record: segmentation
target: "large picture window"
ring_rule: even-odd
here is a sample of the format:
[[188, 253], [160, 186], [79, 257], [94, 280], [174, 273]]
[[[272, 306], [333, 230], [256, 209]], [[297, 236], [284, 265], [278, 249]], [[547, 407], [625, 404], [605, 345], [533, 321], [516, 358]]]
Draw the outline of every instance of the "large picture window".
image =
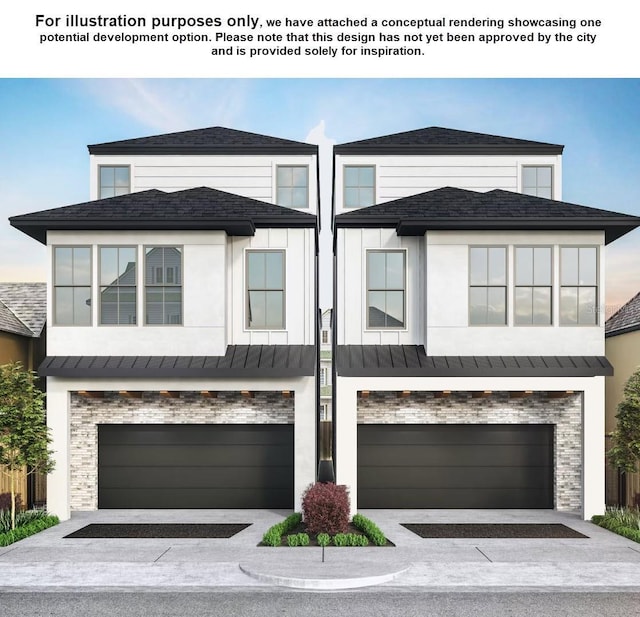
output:
[[402, 250], [388, 251], [372, 251], [367, 251], [367, 327], [371, 329], [390, 328], [405, 328], [406, 253]]
[[99, 166], [99, 198], [107, 198], [127, 194], [131, 192], [130, 185], [130, 166]]
[[515, 312], [514, 321], [516, 325], [550, 325], [552, 320], [552, 249], [548, 247], [515, 247]]
[[64, 325], [87, 326], [91, 325], [91, 247], [54, 247], [54, 325]]
[[308, 195], [308, 166], [277, 166], [277, 205], [294, 208], [308, 208], [309, 204]]
[[505, 247], [471, 247], [469, 255], [469, 319], [470, 325], [506, 325], [507, 309], [506, 305], [507, 289], [507, 275], [506, 260], [507, 252]]
[[153, 325], [181, 325], [183, 320], [182, 301], [182, 249], [178, 247], [145, 247], [145, 298], [146, 324]]
[[100, 247], [99, 252], [100, 274], [100, 325], [129, 325], [136, 324], [136, 292], [137, 276], [136, 272], [137, 258], [137, 251], [135, 247]]
[[560, 324], [565, 325], [596, 325], [598, 308], [598, 255], [596, 247], [561, 247], [560, 270]]
[[285, 256], [284, 251], [277, 250], [265, 251], [257, 251], [251, 250], [246, 253], [247, 307], [247, 329], [285, 329]]
[[349, 208], [366, 207], [374, 204], [375, 198], [375, 166], [346, 166], [343, 168], [344, 180], [344, 207]]

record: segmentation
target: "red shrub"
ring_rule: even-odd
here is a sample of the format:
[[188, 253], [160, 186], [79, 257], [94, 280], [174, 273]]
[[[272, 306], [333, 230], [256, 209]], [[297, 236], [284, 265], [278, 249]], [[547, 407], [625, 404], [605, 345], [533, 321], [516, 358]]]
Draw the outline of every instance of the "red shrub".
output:
[[333, 483], [322, 483], [318, 482], [309, 486], [303, 495], [302, 500], [303, 519], [310, 533], [327, 533], [331, 535], [347, 532], [350, 509], [350, 501], [347, 487], [343, 485], [337, 485]]

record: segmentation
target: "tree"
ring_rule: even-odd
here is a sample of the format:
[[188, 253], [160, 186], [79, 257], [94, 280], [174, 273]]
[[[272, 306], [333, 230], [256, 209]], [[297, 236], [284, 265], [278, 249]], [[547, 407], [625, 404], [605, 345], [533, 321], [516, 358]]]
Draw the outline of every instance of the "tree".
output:
[[640, 460], [640, 367], [631, 376], [624, 386], [622, 402], [617, 406], [617, 429], [611, 434], [613, 446], [606, 454], [612, 466], [620, 468], [623, 472], [637, 472], [637, 465]]
[[12, 528], [15, 528], [16, 500], [16, 474], [26, 466], [29, 474], [39, 471], [47, 473], [53, 469], [52, 451], [48, 449], [51, 440], [46, 423], [46, 414], [44, 404], [44, 394], [36, 385], [36, 373], [24, 370], [20, 362], [0, 366], [0, 465], [5, 466], [0, 470], [10, 478], [11, 494], [11, 512]]

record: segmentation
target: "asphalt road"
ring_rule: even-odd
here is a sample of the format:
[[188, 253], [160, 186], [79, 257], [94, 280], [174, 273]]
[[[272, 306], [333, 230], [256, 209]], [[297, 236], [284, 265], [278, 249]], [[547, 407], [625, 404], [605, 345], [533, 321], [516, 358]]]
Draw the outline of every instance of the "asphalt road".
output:
[[0, 616], [5, 617], [103, 617], [180, 617], [184, 616], [265, 617], [335, 617], [339, 616], [360, 617], [386, 617], [392, 615], [407, 617], [542, 617], [549, 616], [575, 617], [640, 616], [640, 593], [506, 593], [434, 593], [418, 591], [368, 591], [333, 593], [314, 593], [287, 591], [252, 591], [239, 590], [200, 593], [110, 592], [0, 593]]

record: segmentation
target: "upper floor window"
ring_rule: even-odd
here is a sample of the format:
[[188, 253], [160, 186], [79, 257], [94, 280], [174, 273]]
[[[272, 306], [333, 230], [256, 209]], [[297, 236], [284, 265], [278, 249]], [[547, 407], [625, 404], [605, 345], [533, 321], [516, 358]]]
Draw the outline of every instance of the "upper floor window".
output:
[[178, 247], [145, 247], [145, 294], [146, 324], [153, 325], [169, 324], [174, 325], [182, 324], [182, 249]]
[[525, 194], [551, 199], [553, 193], [552, 189], [553, 177], [552, 166], [547, 165], [543, 166], [522, 166], [522, 192]]
[[373, 329], [386, 328], [405, 328], [406, 255], [405, 250], [396, 250], [384, 251], [372, 250], [367, 252], [367, 328]]
[[281, 206], [295, 208], [308, 208], [309, 204], [308, 193], [308, 166], [286, 166], [282, 165], [277, 167], [277, 204]]
[[344, 178], [344, 208], [366, 207], [374, 204], [375, 200], [375, 166], [346, 166], [343, 168]]
[[285, 325], [285, 255], [283, 250], [256, 251], [252, 250], [246, 253], [247, 307], [247, 328], [254, 329], [284, 329]]
[[322, 330], [322, 344], [326, 344], [329, 342], [328, 339], [328, 331], [326, 330]]
[[323, 366], [320, 370], [320, 385], [325, 387], [328, 383], [328, 369], [324, 367]]
[[515, 247], [515, 313], [514, 320], [516, 325], [550, 325], [552, 312], [552, 247]]
[[136, 324], [136, 289], [137, 277], [136, 273], [137, 257], [137, 251], [135, 247], [100, 247], [99, 251], [100, 269], [100, 324], [106, 325], [127, 324]]
[[76, 247], [54, 247], [54, 275], [53, 279], [54, 291], [54, 321], [56, 325], [66, 325], [87, 326], [91, 325], [91, 248], [87, 246], [80, 246]]
[[507, 321], [506, 303], [507, 289], [507, 273], [506, 260], [507, 252], [505, 247], [471, 247], [469, 255], [470, 260], [469, 265], [469, 319], [470, 325], [506, 325]]
[[99, 199], [122, 195], [130, 193], [130, 166], [108, 166], [104, 165], [99, 167]]
[[598, 256], [596, 247], [561, 247], [560, 264], [560, 324], [565, 325], [596, 325], [598, 308]]

